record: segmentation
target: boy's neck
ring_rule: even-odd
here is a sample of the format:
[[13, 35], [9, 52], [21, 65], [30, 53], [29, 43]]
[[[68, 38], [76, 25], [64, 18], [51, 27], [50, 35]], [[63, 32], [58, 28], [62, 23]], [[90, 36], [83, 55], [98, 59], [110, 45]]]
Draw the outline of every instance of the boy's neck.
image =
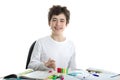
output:
[[53, 39], [56, 41], [61, 42], [66, 40], [66, 38], [62, 35], [56, 35], [52, 34], [51, 37]]

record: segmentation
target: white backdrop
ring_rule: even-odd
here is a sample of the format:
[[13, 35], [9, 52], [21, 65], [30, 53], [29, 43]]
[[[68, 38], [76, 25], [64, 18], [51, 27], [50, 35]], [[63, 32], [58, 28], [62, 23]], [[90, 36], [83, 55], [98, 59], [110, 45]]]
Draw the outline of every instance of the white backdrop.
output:
[[29, 48], [33, 41], [34, 41], [39, 38], [44, 36], [49, 35], [50, 31], [47, 20], [48, 12], [49, 8], [53, 5], [59, 4], [64, 6], [64, 5], [68, 7], [68, 8], [71, 12], [71, 20], [66, 32], [66, 35], [72, 39], [75, 44], [76, 48], [77, 57], [76, 62], [77, 60], [77, 68], [85, 69], [91, 67], [107, 70], [114, 72], [120, 73], [120, 62], [119, 64], [120, 58], [119, 56], [120, 52], [120, 1], [118, 0], [0, 0], [0, 76], [3, 75], [11, 73], [15, 73], [20, 72], [25, 69], [26, 61], [28, 53]]

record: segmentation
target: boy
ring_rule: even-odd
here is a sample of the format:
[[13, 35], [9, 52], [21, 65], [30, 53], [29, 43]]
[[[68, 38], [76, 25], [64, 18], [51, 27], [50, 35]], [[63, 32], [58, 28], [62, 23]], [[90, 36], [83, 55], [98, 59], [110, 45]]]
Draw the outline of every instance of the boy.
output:
[[37, 40], [35, 45], [33, 51], [30, 62], [28, 66], [28, 68], [31, 68], [35, 70], [48, 70], [52, 68], [52, 69], [56, 70], [56, 68], [67, 68], [74, 69], [76, 68], [75, 57], [75, 49], [73, 43], [66, 38], [63, 33], [67, 26], [69, 22], [70, 17], [70, 13], [68, 9], [66, 7], [62, 7], [59, 5], [54, 5], [54, 6], [50, 8], [50, 10], [48, 14], [48, 23], [51, 29], [51, 31], [52, 31], [50, 36], [48, 36], [41, 38]]

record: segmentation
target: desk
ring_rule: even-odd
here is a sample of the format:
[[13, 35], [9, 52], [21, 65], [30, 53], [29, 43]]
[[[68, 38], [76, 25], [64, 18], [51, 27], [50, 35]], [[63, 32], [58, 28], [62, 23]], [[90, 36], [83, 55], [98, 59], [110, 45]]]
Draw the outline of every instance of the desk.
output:
[[[87, 72], [83, 70], [79, 70], [78, 72], [81, 74], [75, 76], [71, 76], [67, 74], [62, 75], [64, 76], [64, 80], [120, 80], [120, 75], [115, 77], [110, 77], [116, 75], [115, 73], [112, 73], [108, 72], [110, 73], [106, 72], [97, 74], [100, 76], [93, 76], [92, 74], [88, 73]], [[9, 79], [2, 79], [5, 80], [53, 80], [51, 79], [18, 79], [13, 78]], [[36, 75], [36, 73], [39, 74], [41, 74], [41, 71], [36, 72], [35, 70], [33, 73], [32, 72], [27, 74], [30, 74], [31, 76], [32, 77], [33, 77], [36, 78], [34, 77], [38, 78], [39, 78], [40, 75]], [[47, 75], [45, 74], [51, 74], [46, 72], [44, 73], [43, 71], [43, 74]], [[68, 73], [76, 72], [76, 71], [72, 70], [74, 71], [72, 71]], [[60, 80], [60, 78], [59, 78], [55, 80]], [[33, 74], [32, 75], [31, 74], [31, 73]], [[35, 75], [36, 76], [34, 76], [34, 75]]]

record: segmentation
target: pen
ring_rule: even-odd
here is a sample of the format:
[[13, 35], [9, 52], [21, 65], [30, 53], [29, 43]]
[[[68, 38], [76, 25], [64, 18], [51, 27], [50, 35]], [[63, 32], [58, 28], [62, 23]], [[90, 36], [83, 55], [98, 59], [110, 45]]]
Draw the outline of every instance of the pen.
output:
[[81, 74], [83, 73], [76, 72], [74, 73], [70, 73], [67, 75], [74, 76], [78, 76], [76, 75]]
[[116, 74], [116, 75], [111, 76], [111, 78], [115, 77], [120, 76], [120, 74]]
[[99, 75], [97, 74], [91, 74], [94, 76], [99, 77]]

